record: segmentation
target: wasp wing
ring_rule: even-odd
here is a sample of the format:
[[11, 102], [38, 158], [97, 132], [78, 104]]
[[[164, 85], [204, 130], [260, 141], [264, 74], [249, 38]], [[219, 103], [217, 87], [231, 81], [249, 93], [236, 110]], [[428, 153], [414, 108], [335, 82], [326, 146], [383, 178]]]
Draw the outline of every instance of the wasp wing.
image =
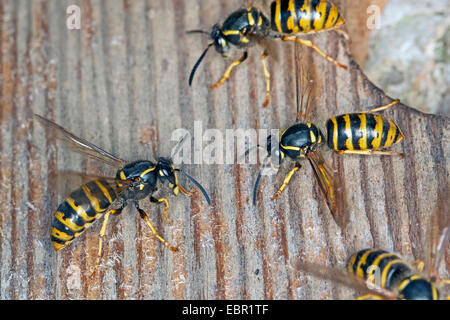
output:
[[[297, 91], [296, 95], [297, 99], [297, 105], [296, 122], [311, 122], [313, 113], [313, 108], [315, 100], [313, 95], [314, 81], [308, 77], [306, 67], [301, 64], [298, 67], [298, 72], [296, 72], [296, 87]], [[301, 61], [301, 59], [297, 59], [297, 61]]]
[[450, 189], [448, 185], [438, 191], [437, 199], [437, 203], [430, 219], [431, 220], [427, 229], [426, 239], [425, 258], [426, 274], [430, 279], [435, 280], [439, 278], [439, 266], [448, 244], [450, 240], [450, 213], [449, 209], [450, 205], [450, 199], [448, 196]]
[[[57, 174], [56, 182], [58, 194], [65, 197], [72, 192], [87, 185], [92, 185], [94, 188], [89, 188], [93, 198], [100, 199], [107, 194], [115, 198], [119, 196], [122, 192], [133, 185], [133, 181], [129, 180], [123, 180], [108, 176], [89, 174], [68, 170], [60, 170]], [[106, 188], [107, 192], [104, 192]]]
[[319, 151], [315, 150], [308, 153], [305, 157], [309, 160], [320, 187], [323, 192], [329, 208], [337, 224], [342, 228], [344, 228], [348, 221], [348, 216], [345, 211], [347, 207], [345, 193], [343, 187], [337, 183], [336, 177], [332, 172], [328, 165]]
[[95, 159], [103, 162], [111, 166], [120, 167], [124, 165], [126, 161], [117, 157], [110, 153], [96, 146], [84, 139], [76, 136], [54, 122], [39, 115], [34, 114], [34, 119], [38, 121], [49, 131], [52, 136], [61, 141], [64, 145], [68, 147], [72, 150]]
[[[274, 0], [242, 0], [243, 6], [243, 7], [247, 8], [252, 7], [258, 8], [256, 9], [263, 11], [267, 11], [264, 9], [268, 7], [267, 4], [270, 4], [268, 3]], [[266, 13], [268, 12], [264, 12]]]
[[299, 259], [296, 264], [297, 268], [302, 271], [308, 273], [317, 278], [325, 280], [329, 280], [343, 285], [349, 288], [356, 290], [362, 294], [371, 294], [386, 299], [395, 299], [397, 298], [395, 293], [389, 290], [385, 289], [374, 283], [366, 281], [363, 279], [349, 273], [344, 269], [333, 267], [329, 267], [314, 263], [304, 262]]
[[278, 62], [279, 60], [279, 52], [277, 47], [277, 43], [273, 41], [269, 38], [263, 35], [261, 35], [257, 33], [250, 33], [246, 35], [248, 36], [247, 37], [251, 38], [257, 45], [263, 49], [267, 57], [268, 57], [273, 61]]

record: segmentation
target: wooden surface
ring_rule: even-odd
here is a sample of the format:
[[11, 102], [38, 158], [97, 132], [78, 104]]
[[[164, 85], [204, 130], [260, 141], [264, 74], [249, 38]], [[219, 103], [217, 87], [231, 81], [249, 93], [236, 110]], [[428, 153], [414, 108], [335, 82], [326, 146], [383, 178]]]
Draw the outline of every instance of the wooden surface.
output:
[[[258, 165], [185, 165], [186, 170], [202, 182], [213, 200], [209, 208], [198, 193], [193, 198], [170, 196], [172, 226], [161, 219], [162, 209], [146, 200], [140, 202], [161, 234], [181, 250], [174, 254], [159, 243], [131, 205], [118, 217], [112, 218], [107, 231], [103, 258], [97, 277], [89, 277], [95, 263], [100, 222], [93, 226], [68, 247], [55, 255], [49, 237], [49, 228], [54, 211], [64, 194], [57, 190], [60, 170], [115, 174], [113, 170], [59, 148], [58, 143], [31, 119], [33, 113], [44, 115], [99, 146], [129, 160], [168, 155], [175, 142], [169, 140], [174, 129], [185, 128], [192, 132], [195, 121], [201, 121], [203, 129], [282, 128], [290, 125], [295, 115], [295, 73], [301, 62], [307, 65], [316, 84], [316, 123], [323, 128], [328, 117], [346, 112], [364, 110], [390, 100], [368, 81], [350, 55], [348, 43], [332, 31], [307, 37], [351, 69], [338, 69], [307, 48], [297, 48], [292, 44], [277, 44], [278, 60], [269, 60], [272, 79], [272, 104], [262, 109], [265, 84], [257, 48], [224, 86], [212, 91], [208, 86], [220, 77], [227, 63], [211, 49], [199, 70], [192, 87], [187, 86], [188, 73], [208, 42], [205, 36], [184, 34], [187, 29], [208, 28], [239, 7], [239, 1], [74, 1], [3, 0], [0, 7], [1, 69], [0, 153], [0, 299], [334, 299], [355, 297], [355, 292], [337, 285], [309, 277], [294, 268], [297, 258], [330, 265], [343, 265], [350, 254], [365, 247], [377, 247], [398, 252], [411, 260], [424, 258], [425, 244], [424, 232], [435, 204], [438, 187], [448, 183], [450, 134], [448, 119], [421, 113], [402, 105], [384, 113], [399, 125], [407, 139], [392, 149], [406, 153], [406, 158], [343, 156], [325, 152], [325, 156], [345, 184], [349, 205], [350, 224], [343, 232], [334, 223], [309, 165], [305, 165], [294, 177], [280, 198], [274, 204], [270, 199], [289, 168], [274, 177], [265, 177], [261, 185], [259, 202], [256, 208], [251, 205], [251, 193]], [[65, 10], [70, 4], [78, 4], [82, 11], [81, 30], [67, 30]], [[450, 256], [448, 250], [440, 270], [443, 277], [449, 276]], [[343, 12], [352, 12], [351, 1], [340, 1]], [[80, 181], [67, 181], [66, 189], [76, 188]]]
[[[353, 55], [354, 59], [360, 66], [364, 66], [368, 58], [369, 50], [369, 41], [372, 30], [368, 26], [368, 21], [369, 19], [369, 25], [374, 22], [368, 18], [374, 18], [375, 6], [380, 8], [380, 15], [383, 11], [383, 9], [390, 0], [361, 0], [357, 1], [347, 0], [341, 0], [336, 2], [342, 10], [341, 11], [347, 22], [346, 28], [351, 37], [350, 49]], [[381, 16], [379, 20], [381, 23]], [[362, 67], [363, 71], [364, 67]]]

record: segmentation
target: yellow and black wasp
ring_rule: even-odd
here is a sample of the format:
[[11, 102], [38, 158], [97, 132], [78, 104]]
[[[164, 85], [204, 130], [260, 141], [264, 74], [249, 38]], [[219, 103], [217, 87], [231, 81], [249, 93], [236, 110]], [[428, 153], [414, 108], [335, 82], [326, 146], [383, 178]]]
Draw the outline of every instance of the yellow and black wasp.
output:
[[93, 275], [99, 266], [102, 250], [102, 240], [105, 234], [109, 216], [119, 214], [130, 202], [134, 204], [141, 217], [147, 224], [155, 236], [172, 251], [179, 250], [170, 244], [157, 233], [144, 210], [140, 208], [139, 201], [148, 196], [151, 202], [161, 203], [165, 205], [163, 220], [170, 221], [167, 215], [169, 207], [169, 201], [165, 197], [157, 198], [153, 195], [157, 190], [158, 183], [168, 183], [174, 194], [178, 195], [180, 191], [189, 196], [193, 191], [187, 191], [179, 184], [177, 172], [181, 172], [200, 189], [209, 205], [211, 200], [204, 188], [192, 177], [181, 169], [175, 168], [171, 158], [160, 157], [156, 161], [142, 160], [131, 162], [127, 162], [81, 138], [76, 136], [52, 121], [35, 114], [34, 118], [38, 121], [58, 139], [62, 141], [66, 146], [77, 152], [103, 162], [109, 165], [119, 167], [116, 177], [99, 177], [83, 185], [78, 189], [72, 192], [57, 208], [51, 225], [50, 235], [55, 251], [61, 250], [84, 232], [88, 227], [104, 215], [103, 225], [100, 232], [98, 255]]
[[[345, 269], [324, 266], [308, 262], [298, 261], [297, 265], [299, 269], [319, 278], [334, 281], [363, 292], [357, 299], [396, 299], [419, 300], [436, 300], [440, 298], [439, 289], [445, 284], [450, 284], [450, 279], [440, 279], [438, 269], [450, 237], [450, 217], [448, 213], [448, 208], [450, 201], [447, 194], [443, 193], [433, 214], [430, 225], [427, 231], [427, 261], [416, 260], [412, 263], [407, 262], [398, 255], [384, 250], [376, 249], [364, 249], [355, 253], [349, 258]], [[427, 270], [423, 269], [427, 265]]]
[[212, 41], [204, 51], [192, 69], [189, 80], [191, 86], [195, 72], [211, 46], [226, 59], [230, 56], [232, 46], [245, 51], [243, 55], [237, 60], [230, 64], [219, 81], [210, 87], [216, 88], [226, 81], [230, 76], [232, 69], [248, 58], [247, 48], [257, 43], [265, 47], [261, 59], [266, 80], [266, 94], [264, 106], [268, 106], [270, 99], [270, 74], [267, 67], [266, 60], [270, 52], [264, 45], [264, 39], [280, 39], [284, 41], [293, 41], [312, 48], [322, 56], [337, 66], [345, 69], [348, 67], [341, 64], [321, 50], [310, 41], [298, 38], [298, 35], [327, 30], [335, 29], [345, 23], [336, 5], [327, 0], [276, 0], [271, 3], [270, 10], [270, 21], [262, 11], [255, 7], [248, 6], [231, 13], [225, 20], [222, 25], [215, 24], [210, 32], [202, 30], [192, 30], [187, 33], [201, 33], [209, 35]]
[[276, 193], [273, 195], [272, 200], [278, 198], [289, 182], [295, 172], [301, 168], [300, 160], [307, 159], [311, 165], [315, 176], [324, 195], [329, 208], [335, 220], [339, 226], [344, 227], [347, 221], [347, 216], [344, 212], [346, 208], [346, 201], [343, 187], [338, 182], [335, 175], [319, 151], [319, 147], [326, 142], [321, 130], [314, 124], [306, 120], [309, 118], [312, 112], [312, 104], [310, 100], [312, 85], [312, 81], [308, 81], [303, 69], [300, 76], [300, 91], [297, 95], [297, 112], [296, 123], [284, 130], [281, 134], [278, 142], [276, 146], [272, 146], [272, 136], [268, 136], [266, 148], [268, 154], [259, 171], [255, 183], [253, 193], [253, 204], [256, 204], [258, 188], [259, 183], [264, 170], [270, 165], [273, 169], [277, 170], [278, 166], [274, 165], [273, 156], [275, 155], [275, 159], [279, 164], [288, 158], [296, 163], [287, 175]]
[[399, 142], [404, 139], [404, 135], [394, 121], [375, 113], [391, 107], [399, 103], [399, 99], [385, 105], [372, 109], [367, 112], [344, 114], [328, 119], [326, 124], [327, 132], [327, 140], [328, 146], [339, 154], [359, 154], [368, 155], [372, 154], [387, 155], [398, 155], [403, 156], [402, 153], [392, 151], [380, 150], [391, 146]]

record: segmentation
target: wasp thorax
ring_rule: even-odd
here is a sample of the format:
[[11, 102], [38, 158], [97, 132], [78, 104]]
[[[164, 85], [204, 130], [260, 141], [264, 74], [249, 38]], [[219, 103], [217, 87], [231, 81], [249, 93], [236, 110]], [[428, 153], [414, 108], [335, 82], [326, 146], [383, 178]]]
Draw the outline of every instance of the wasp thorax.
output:
[[295, 159], [299, 157], [303, 157], [311, 151], [315, 150], [324, 140], [323, 135], [320, 130], [314, 124], [310, 123], [296, 123], [296, 124], [286, 129], [282, 134], [280, 140], [280, 150], [290, 158]]
[[439, 293], [435, 286], [430, 282], [418, 276], [413, 276], [403, 281], [408, 283], [402, 288], [399, 293], [401, 298], [408, 300], [437, 300], [439, 297]]

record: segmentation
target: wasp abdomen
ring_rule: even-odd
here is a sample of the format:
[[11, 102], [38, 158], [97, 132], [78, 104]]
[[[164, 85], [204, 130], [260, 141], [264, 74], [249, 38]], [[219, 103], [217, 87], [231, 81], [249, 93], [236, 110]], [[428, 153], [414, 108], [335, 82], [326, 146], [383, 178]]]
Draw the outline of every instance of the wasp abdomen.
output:
[[331, 29], [337, 26], [345, 23], [340, 14], [338, 7], [329, 1], [325, 0], [277, 0], [271, 3], [271, 26], [272, 30], [282, 33], [288, 34], [299, 33], [306, 33], [314, 31], [319, 31]]
[[435, 300], [439, 299], [439, 292], [434, 284], [420, 275], [406, 262], [396, 255], [383, 250], [375, 249], [364, 249], [353, 254], [350, 258], [347, 264], [347, 269], [349, 273], [376, 284], [381, 287], [396, 293], [399, 299], [418, 299]]
[[326, 122], [327, 132], [327, 142], [329, 147], [337, 151], [346, 150], [374, 150], [386, 148], [402, 140], [404, 137], [401, 131], [394, 122], [380, 115], [368, 113], [354, 113], [352, 114], [346, 114], [331, 118]]
[[66, 198], [64, 202], [59, 205], [53, 219], [51, 227], [51, 238], [55, 251], [62, 249], [78, 236], [107, 210], [117, 197], [117, 195], [109, 182], [100, 179], [87, 183], [80, 188], [74, 191]]
[[402, 281], [414, 273], [410, 266], [399, 257], [396, 255], [383, 250], [373, 249], [365, 249], [354, 254], [349, 260], [347, 267], [349, 272], [357, 276], [366, 280], [370, 277], [382, 287], [391, 290], [396, 289]]

